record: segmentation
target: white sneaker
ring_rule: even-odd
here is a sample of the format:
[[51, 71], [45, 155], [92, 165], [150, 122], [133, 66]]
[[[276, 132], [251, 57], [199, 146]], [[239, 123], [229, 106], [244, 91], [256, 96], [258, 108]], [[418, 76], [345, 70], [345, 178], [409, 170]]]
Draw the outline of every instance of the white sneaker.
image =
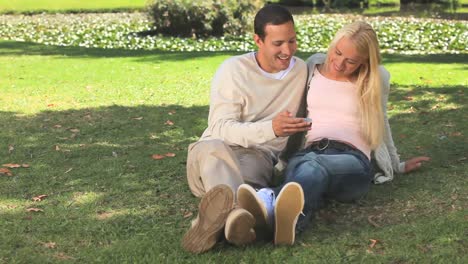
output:
[[273, 228], [274, 224], [274, 217], [275, 205], [276, 201], [274, 191], [270, 188], [263, 188], [258, 191], [257, 190], [257, 195], [263, 202], [266, 208], [267, 214], [267, 218], [266, 222], [269, 227]]
[[271, 233], [272, 228], [273, 230], [274, 218], [274, 207], [275, 201], [274, 194], [272, 190], [267, 188], [264, 188], [257, 192], [254, 188], [247, 184], [243, 184], [239, 186], [237, 193], [237, 204], [248, 211], [254, 216], [255, 220], [255, 229], [257, 236], [257, 238], [261, 238]]

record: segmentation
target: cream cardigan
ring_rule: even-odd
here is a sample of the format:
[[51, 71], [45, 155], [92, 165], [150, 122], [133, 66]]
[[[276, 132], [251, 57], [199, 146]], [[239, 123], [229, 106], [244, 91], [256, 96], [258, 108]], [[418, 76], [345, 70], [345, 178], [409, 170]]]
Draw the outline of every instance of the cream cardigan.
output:
[[[379, 184], [390, 181], [394, 178], [394, 172], [403, 174], [405, 166], [405, 162], [400, 162], [400, 160], [392, 137], [391, 130], [388, 120], [387, 113], [387, 104], [390, 87], [390, 73], [382, 66], [380, 66], [380, 72], [382, 80], [382, 104], [384, 116], [384, 123], [385, 129], [384, 140], [372, 154], [372, 158], [375, 159], [375, 164], [379, 167], [374, 169], [374, 183]], [[305, 133], [299, 133], [290, 137], [286, 148], [281, 155], [281, 160], [276, 167], [280, 171], [284, 169], [286, 161], [296, 152], [304, 147], [305, 141]], [[325, 63], [326, 54], [319, 53], [311, 56], [306, 61], [309, 73], [306, 88], [308, 91], [310, 80], [312, 79], [314, 71], [317, 65]], [[306, 96], [304, 96], [298, 114], [298, 116], [306, 117]]]

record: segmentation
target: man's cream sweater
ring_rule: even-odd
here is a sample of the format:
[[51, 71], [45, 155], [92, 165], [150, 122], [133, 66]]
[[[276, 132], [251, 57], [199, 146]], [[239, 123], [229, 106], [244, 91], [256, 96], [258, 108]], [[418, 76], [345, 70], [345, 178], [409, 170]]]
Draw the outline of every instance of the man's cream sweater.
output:
[[224, 61], [217, 71], [212, 81], [208, 122], [208, 126], [199, 140], [220, 139], [232, 146], [239, 146], [247, 148], [257, 148], [270, 153], [275, 160], [286, 144], [287, 137], [276, 137], [272, 127], [272, 119], [279, 113], [288, 109], [294, 116], [299, 109], [299, 105], [304, 94], [307, 78], [307, 67], [304, 61], [299, 58], [295, 57], [296, 62], [289, 73], [281, 80], [273, 79], [263, 75], [254, 57], [250, 53], [239, 56], [235, 56]]

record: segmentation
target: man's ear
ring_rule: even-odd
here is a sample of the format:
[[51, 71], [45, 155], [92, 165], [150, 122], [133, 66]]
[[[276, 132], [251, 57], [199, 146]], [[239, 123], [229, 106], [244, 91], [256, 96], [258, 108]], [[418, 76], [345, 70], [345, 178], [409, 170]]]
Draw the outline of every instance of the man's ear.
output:
[[260, 36], [258, 34], [254, 34], [254, 40], [255, 44], [259, 47], [264, 43]]

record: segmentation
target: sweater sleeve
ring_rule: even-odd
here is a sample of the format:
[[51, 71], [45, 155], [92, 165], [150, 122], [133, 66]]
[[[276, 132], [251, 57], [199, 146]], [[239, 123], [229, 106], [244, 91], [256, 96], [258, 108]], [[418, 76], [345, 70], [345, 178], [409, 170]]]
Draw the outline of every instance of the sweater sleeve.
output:
[[255, 145], [259, 145], [276, 138], [272, 125], [272, 120], [265, 120], [254, 122], [242, 121], [242, 109], [245, 105], [244, 95], [240, 91], [239, 87], [240, 83], [234, 76], [237, 70], [232, 68], [228, 61], [221, 65], [214, 77], [212, 83], [210, 99], [210, 110], [207, 130], [211, 137], [221, 139], [225, 141], [229, 144], [238, 145], [246, 148]]
[[380, 67], [383, 88], [382, 91], [382, 108], [384, 116], [384, 125], [385, 127], [384, 142], [387, 148], [390, 157], [393, 170], [398, 173], [403, 173], [405, 165], [404, 162], [401, 162], [394, 143], [390, 126], [387, 113], [387, 106], [390, 89], [390, 73], [382, 66]]

